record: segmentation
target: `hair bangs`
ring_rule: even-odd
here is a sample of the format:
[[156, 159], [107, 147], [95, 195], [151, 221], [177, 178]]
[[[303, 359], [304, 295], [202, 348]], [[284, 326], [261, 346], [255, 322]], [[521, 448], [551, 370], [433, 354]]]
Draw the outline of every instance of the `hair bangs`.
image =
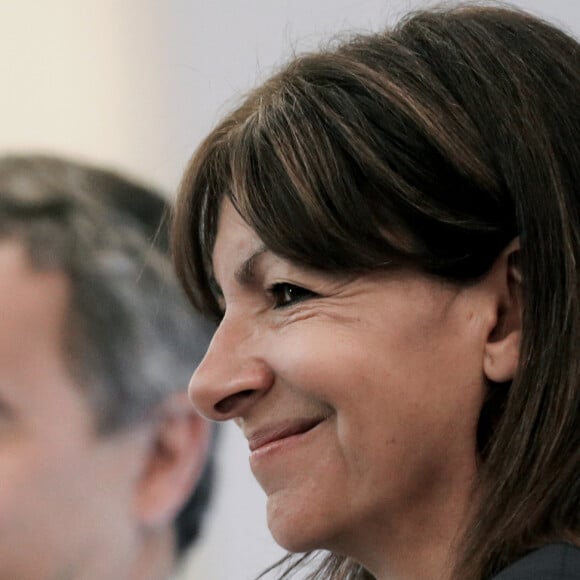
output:
[[[277, 85], [272, 91], [272, 83], [254, 96], [255, 111], [232, 136], [230, 155], [231, 182], [229, 191], [234, 205], [243, 218], [273, 252], [287, 259], [315, 269], [339, 271], [372, 269], [389, 265], [388, 255], [398, 262], [408, 253], [409, 236], [400, 225], [395, 210], [391, 215], [392, 226], [385, 227], [386, 219], [378, 220], [372, 204], [373, 196], [360, 193], [370, 191], [369, 179], [337, 123], [340, 103], [331, 102], [323, 86], [313, 84], [290, 69], [284, 77], [276, 79]], [[388, 196], [388, 192], [382, 191], [382, 198]], [[356, 107], [349, 107], [356, 115]]]
[[181, 184], [178, 199], [172, 218], [172, 245], [174, 264], [179, 279], [190, 301], [201, 312], [211, 317], [219, 319], [222, 314], [212, 267], [212, 256], [222, 199], [230, 187], [230, 173], [227, 142], [224, 138], [224, 133], [216, 130], [205, 141], [191, 160]]

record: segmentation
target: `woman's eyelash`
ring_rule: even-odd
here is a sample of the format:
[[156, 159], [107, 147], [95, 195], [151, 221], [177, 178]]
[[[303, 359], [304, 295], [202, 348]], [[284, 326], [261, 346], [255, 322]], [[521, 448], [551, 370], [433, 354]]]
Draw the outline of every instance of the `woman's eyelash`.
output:
[[308, 299], [317, 296], [315, 292], [294, 284], [280, 282], [282, 283], [276, 283], [268, 288], [268, 294], [272, 296], [275, 308], [282, 308]]

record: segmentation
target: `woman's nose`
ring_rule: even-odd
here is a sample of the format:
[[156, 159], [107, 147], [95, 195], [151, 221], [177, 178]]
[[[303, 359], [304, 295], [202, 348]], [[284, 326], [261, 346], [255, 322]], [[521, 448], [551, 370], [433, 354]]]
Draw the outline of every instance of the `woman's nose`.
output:
[[207, 418], [214, 421], [223, 421], [244, 415], [250, 407], [270, 389], [274, 381], [274, 373], [267, 363], [255, 353], [252, 353], [251, 337], [243, 332], [237, 332], [233, 325], [224, 319], [217, 330], [205, 356], [194, 373], [189, 385], [189, 397], [198, 411]]

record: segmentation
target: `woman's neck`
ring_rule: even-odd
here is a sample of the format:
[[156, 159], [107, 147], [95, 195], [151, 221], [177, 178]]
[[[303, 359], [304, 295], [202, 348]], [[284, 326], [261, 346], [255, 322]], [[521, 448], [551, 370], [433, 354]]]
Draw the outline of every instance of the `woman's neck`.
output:
[[359, 562], [379, 580], [451, 580], [464, 534], [473, 516], [477, 500], [474, 496], [473, 487], [474, 475], [461, 482], [444, 482], [439, 486], [430, 486], [430, 493], [413, 498], [407, 506], [400, 506], [396, 514], [387, 509], [388, 518], [382, 518], [380, 514], [372, 514], [359, 528], [356, 537], [345, 538], [344, 544], [348, 549], [338, 551], [345, 553]]

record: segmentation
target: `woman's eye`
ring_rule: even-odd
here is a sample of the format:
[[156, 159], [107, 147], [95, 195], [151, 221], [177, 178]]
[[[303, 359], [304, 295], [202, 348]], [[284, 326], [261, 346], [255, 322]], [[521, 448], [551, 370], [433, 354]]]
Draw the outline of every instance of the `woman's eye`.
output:
[[305, 288], [289, 283], [276, 283], [270, 287], [268, 291], [274, 300], [275, 308], [281, 308], [307, 299], [316, 296], [315, 293]]

